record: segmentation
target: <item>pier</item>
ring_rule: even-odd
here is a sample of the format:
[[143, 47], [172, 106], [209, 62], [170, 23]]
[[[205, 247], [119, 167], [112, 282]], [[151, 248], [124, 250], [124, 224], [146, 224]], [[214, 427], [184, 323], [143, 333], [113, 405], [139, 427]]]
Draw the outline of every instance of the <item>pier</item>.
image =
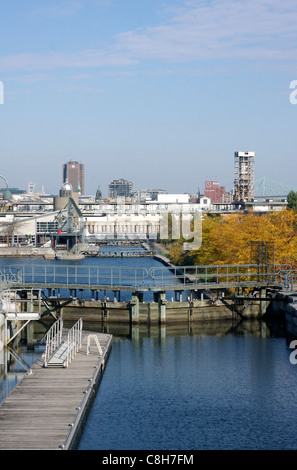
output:
[[[96, 389], [99, 385], [110, 352], [112, 339], [112, 335], [82, 331], [82, 344], [68, 367], [50, 366], [45, 367], [44, 360], [40, 358], [0, 405], [0, 450], [68, 450], [75, 449], [83, 426], [85, 417], [94, 397]], [[97, 349], [100, 344], [100, 351]]]

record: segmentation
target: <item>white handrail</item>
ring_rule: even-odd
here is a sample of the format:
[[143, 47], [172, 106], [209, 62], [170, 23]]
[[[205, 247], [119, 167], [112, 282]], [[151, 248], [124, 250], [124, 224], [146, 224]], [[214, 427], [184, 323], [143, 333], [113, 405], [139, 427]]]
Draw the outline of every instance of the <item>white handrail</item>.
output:
[[81, 317], [69, 331], [67, 337], [68, 348], [67, 351], [65, 365], [67, 367], [74, 357], [80, 348], [82, 343], [82, 328], [83, 322]]
[[98, 351], [101, 357], [103, 354], [103, 353], [99, 340], [97, 336], [93, 334], [89, 334], [87, 340], [87, 355], [91, 354], [90, 353], [90, 339], [92, 338], [94, 339], [98, 349]]
[[63, 360], [60, 364], [67, 368], [76, 354], [81, 347], [82, 341], [82, 332], [83, 322], [81, 317], [68, 332], [64, 337], [62, 337], [63, 325], [63, 319], [61, 316], [60, 319], [55, 322], [47, 333], [46, 336], [46, 346], [44, 358], [44, 366], [47, 367], [51, 358], [53, 357], [55, 353], [59, 348], [63, 348]]
[[46, 335], [46, 344], [44, 362], [44, 366], [46, 367], [48, 363], [49, 359], [61, 343], [62, 342], [63, 320], [61, 316], [52, 326], [48, 331]]

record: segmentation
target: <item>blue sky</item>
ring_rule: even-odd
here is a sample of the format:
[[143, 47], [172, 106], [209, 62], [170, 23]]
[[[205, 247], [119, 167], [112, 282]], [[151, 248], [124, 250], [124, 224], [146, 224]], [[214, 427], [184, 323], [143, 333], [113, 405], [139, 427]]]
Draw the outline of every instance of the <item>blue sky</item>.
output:
[[0, 27], [0, 78], [4, 86], [4, 104], [0, 104], [1, 143], [1, 173], [12, 187], [26, 188], [29, 181], [37, 183], [35, 189], [57, 194], [62, 182], [62, 164], [71, 158], [85, 164], [86, 194], [94, 194], [99, 184], [105, 197], [109, 182], [120, 177], [131, 180], [135, 189], [160, 188], [172, 192], [197, 192], [198, 186], [203, 190], [205, 180], [214, 179], [232, 190], [234, 175], [234, 151], [255, 151], [256, 180], [264, 176], [290, 185], [296, 190], [296, 152], [297, 106], [290, 102], [290, 82], [297, 79], [297, 6], [295, 0], [239, 0], [31, 0], [3, 0], [1, 4]]

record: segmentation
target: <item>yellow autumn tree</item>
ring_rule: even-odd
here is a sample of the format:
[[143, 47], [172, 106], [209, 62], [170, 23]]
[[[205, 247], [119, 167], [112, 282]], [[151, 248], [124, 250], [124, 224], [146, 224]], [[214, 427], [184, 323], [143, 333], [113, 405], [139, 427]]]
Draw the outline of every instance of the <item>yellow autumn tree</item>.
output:
[[[294, 267], [297, 267], [297, 215], [292, 209], [279, 212], [271, 213], [260, 215], [254, 213], [246, 214], [232, 214], [219, 217], [205, 217], [202, 226], [202, 247], [198, 250], [194, 250], [180, 256], [180, 260], [187, 261], [187, 264], [209, 265], [216, 264], [248, 264], [251, 260], [251, 241], [273, 242], [275, 247], [275, 264], [289, 264]], [[174, 254], [177, 255], [177, 249]]]
[[178, 264], [184, 264], [183, 260], [184, 254], [183, 247], [183, 243], [182, 241], [178, 241], [176, 242], [171, 244], [169, 254], [170, 252], [170, 260], [173, 264], [177, 265]]

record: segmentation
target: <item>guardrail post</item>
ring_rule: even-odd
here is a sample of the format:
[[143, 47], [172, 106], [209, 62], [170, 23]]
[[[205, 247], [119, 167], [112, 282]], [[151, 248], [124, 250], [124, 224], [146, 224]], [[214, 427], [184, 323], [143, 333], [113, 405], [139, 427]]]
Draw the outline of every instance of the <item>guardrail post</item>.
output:
[[[266, 297], [266, 290], [265, 288], [261, 288], [260, 290], [260, 314], [263, 315], [266, 311], [267, 306]], [[264, 297], [265, 300], [261, 300]]]
[[138, 323], [139, 321], [139, 294], [138, 292], [134, 292], [133, 291], [132, 296], [130, 303], [130, 307], [132, 309], [130, 310], [131, 320], [132, 323]]
[[159, 323], [161, 324], [166, 323], [166, 293], [164, 292], [160, 292], [158, 295], [158, 301], [159, 319]]

